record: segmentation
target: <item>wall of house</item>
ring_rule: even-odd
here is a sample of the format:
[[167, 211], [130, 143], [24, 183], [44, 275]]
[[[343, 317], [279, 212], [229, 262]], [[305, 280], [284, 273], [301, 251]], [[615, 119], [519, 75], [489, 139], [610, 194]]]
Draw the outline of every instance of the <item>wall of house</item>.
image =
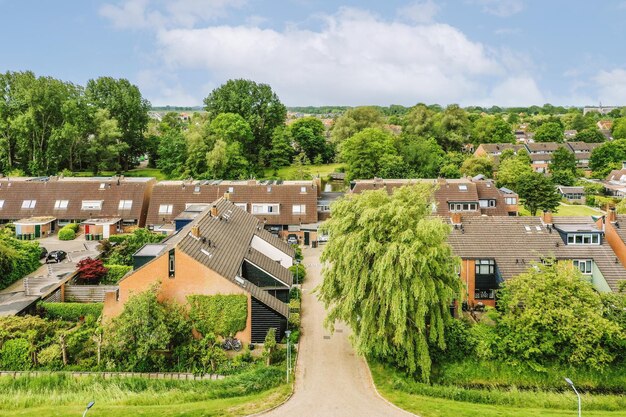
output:
[[246, 329], [236, 335], [243, 343], [251, 343], [251, 299], [249, 294], [242, 288], [208, 268], [199, 263], [180, 250], [176, 250], [175, 259], [175, 275], [171, 279], [168, 275], [168, 251], [136, 271], [131, 275], [119, 282], [119, 296], [117, 301], [110, 295], [106, 298], [103, 313], [106, 320], [121, 314], [124, 305], [132, 295], [148, 290], [153, 285], [160, 282], [160, 286], [158, 296], [159, 300], [168, 300], [187, 305], [187, 295], [246, 294], [248, 301], [248, 315]]
[[462, 259], [461, 264], [461, 271], [460, 278], [464, 286], [463, 297], [463, 301], [466, 301], [470, 307], [474, 306], [478, 302], [482, 302], [486, 306], [495, 307], [495, 300], [491, 300], [485, 299], [477, 300], [474, 298], [475, 290], [475, 260], [471, 259]]
[[592, 269], [591, 282], [593, 286], [597, 291], [602, 292], [611, 292], [611, 288], [606, 281], [600, 270], [594, 262]]

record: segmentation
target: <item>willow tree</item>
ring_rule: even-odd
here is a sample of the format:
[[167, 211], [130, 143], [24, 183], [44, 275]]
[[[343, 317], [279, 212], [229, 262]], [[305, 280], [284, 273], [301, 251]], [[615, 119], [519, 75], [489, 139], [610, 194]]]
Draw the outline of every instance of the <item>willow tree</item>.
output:
[[337, 321], [345, 321], [353, 329], [353, 342], [358, 353], [391, 362], [411, 373], [420, 372], [423, 379], [428, 380], [431, 367], [429, 345], [445, 349], [444, 324], [450, 317], [449, 310], [451, 302], [460, 295], [460, 282], [455, 272], [458, 261], [447, 241], [450, 229], [441, 219], [431, 216], [433, 204], [433, 187], [427, 183], [397, 188], [391, 196], [383, 190], [365, 192], [359, 195], [351, 195], [335, 203], [332, 209], [332, 218], [325, 223], [324, 228], [331, 237], [320, 258], [325, 264], [323, 271], [324, 281], [320, 288], [320, 298], [328, 309], [327, 325], [332, 328]]

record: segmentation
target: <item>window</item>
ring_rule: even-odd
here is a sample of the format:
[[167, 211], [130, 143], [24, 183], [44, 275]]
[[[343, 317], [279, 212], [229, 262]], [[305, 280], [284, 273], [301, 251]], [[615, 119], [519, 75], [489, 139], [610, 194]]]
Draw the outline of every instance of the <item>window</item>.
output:
[[495, 274], [495, 260], [491, 259], [479, 259], [481, 260], [476, 260], [475, 273], [478, 275], [490, 275]]
[[198, 185], [197, 184], [194, 188], [194, 193], [200, 193], [200, 186]]
[[169, 252], [168, 257], [168, 276], [172, 279], [175, 275], [175, 249], [171, 249]]
[[306, 205], [293, 205], [292, 208], [292, 213], [295, 214], [305, 214], [306, 212]]
[[234, 203], [235, 206], [240, 208], [245, 211], [247, 211], [247, 203]]
[[118, 208], [120, 210], [130, 210], [132, 207], [133, 200], [120, 200]]
[[479, 200], [479, 204], [481, 208], [487, 208], [489, 205], [489, 200]]
[[450, 211], [476, 211], [479, 204], [475, 203], [450, 203], [449, 206]]
[[267, 192], [271, 192], [272, 191], [272, 187], [270, 186], [267, 187]]
[[82, 200], [81, 210], [101, 210], [102, 208], [102, 201], [100, 200]]
[[317, 206], [317, 211], [320, 212], [330, 212], [330, 205], [328, 204], [321, 204]]
[[467, 185], [463, 184], [460, 184], [459, 186], [459, 190], [462, 191], [467, 191]]
[[24, 200], [21, 207], [23, 209], [31, 209], [35, 208], [36, 202], [36, 200]]
[[573, 262], [574, 266], [578, 268], [581, 272], [583, 274], [588, 275], [592, 274], [592, 260], [573, 260]]
[[0, 209], [2, 209], [4, 204], [4, 200], [0, 200]]
[[234, 187], [230, 186], [232, 187], [228, 187], [228, 193], [233, 193], [234, 191]]
[[514, 197], [506, 197], [505, 199], [505, 203], [508, 205], [513, 205], [517, 204], [517, 199]]
[[302, 186], [300, 189], [300, 193], [305, 193], [307, 192], [306, 187], [307, 186]]
[[252, 214], [279, 214], [279, 204], [252, 204]]
[[56, 200], [55, 204], [54, 209], [58, 210], [62, 210], [67, 209], [68, 205], [68, 200]]
[[203, 210], [207, 208], [212, 204], [208, 203], [185, 203], [185, 210], [189, 209], [192, 206], [198, 207], [199, 209]]
[[100, 183], [99, 189], [102, 190], [104, 190], [106, 188], [106, 184], [104, 183]]
[[495, 260], [491, 259], [479, 259], [475, 261], [475, 288], [474, 299], [493, 299], [495, 296], [495, 290], [498, 286], [496, 278], [495, 267]]
[[159, 206], [159, 214], [172, 214], [173, 209], [173, 205], [171, 204], [162, 204], [160, 205]]
[[600, 233], [571, 233], [567, 235], [567, 244], [578, 245], [599, 245], [601, 242]]

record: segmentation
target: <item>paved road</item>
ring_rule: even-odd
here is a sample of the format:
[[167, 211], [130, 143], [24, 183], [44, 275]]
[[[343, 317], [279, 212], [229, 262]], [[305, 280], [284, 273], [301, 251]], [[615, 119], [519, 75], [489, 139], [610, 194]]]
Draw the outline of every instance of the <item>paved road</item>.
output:
[[320, 249], [304, 249], [304, 262], [307, 267], [307, 280], [303, 287], [303, 311], [302, 320], [303, 336], [299, 345], [300, 353], [297, 371], [295, 393], [288, 403], [264, 415], [272, 417], [404, 417], [413, 416], [391, 406], [378, 397], [372, 386], [368, 369], [363, 359], [355, 354], [349, 340], [349, 328], [340, 324], [332, 336], [323, 326], [325, 315], [324, 308], [312, 291], [321, 281], [321, 267], [319, 263]]

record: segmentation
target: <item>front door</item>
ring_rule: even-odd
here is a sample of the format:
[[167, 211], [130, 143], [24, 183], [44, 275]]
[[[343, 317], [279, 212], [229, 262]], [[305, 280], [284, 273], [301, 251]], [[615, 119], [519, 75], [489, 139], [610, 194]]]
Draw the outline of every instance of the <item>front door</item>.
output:
[[310, 236], [309, 232], [306, 232], [305, 230], [304, 235], [304, 245], [309, 245], [310, 241]]
[[35, 238], [37, 238], [41, 237], [41, 225], [35, 225]]

